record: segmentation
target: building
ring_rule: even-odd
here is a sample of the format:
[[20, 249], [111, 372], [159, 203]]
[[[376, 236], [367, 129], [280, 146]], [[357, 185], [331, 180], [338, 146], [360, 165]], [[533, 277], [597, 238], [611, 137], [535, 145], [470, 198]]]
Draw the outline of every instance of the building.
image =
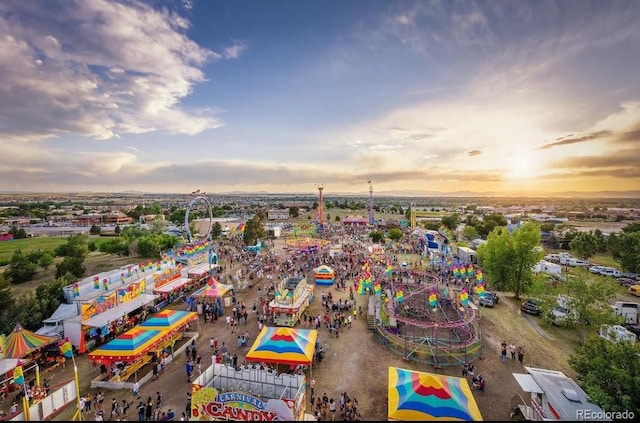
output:
[[599, 406], [591, 402], [587, 395], [573, 379], [558, 371], [530, 367], [524, 366], [528, 374], [513, 373], [513, 375], [524, 392], [530, 394], [529, 402], [521, 396], [516, 396], [519, 400], [512, 413], [521, 413], [526, 420], [544, 421], [549, 420], [566, 420], [570, 421], [583, 420], [609, 421], [611, 420]]
[[269, 210], [267, 215], [267, 219], [270, 220], [287, 220], [291, 217], [290, 216], [289, 210]]

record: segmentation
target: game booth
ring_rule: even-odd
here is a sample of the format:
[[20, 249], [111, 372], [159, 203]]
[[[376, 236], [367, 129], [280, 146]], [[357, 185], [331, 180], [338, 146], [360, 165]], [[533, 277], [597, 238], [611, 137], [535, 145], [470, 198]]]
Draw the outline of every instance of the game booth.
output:
[[328, 286], [333, 284], [335, 280], [335, 274], [334, 270], [330, 267], [326, 265], [321, 265], [314, 270], [315, 276], [315, 285], [326, 285]]
[[158, 295], [146, 293], [147, 288], [146, 277], [136, 282], [119, 286], [113, 290], [104, 285], [104, 292], [94, 299], [80, 305], [80, 315], [64, 322], [64, 334], [80, 354], [90, 350], [127, 330], [135, 325], [137, 315], [142, 315], [154, 310]]
[[208, 241], [200, 241], [190, 244], [188, 244], [179, 248], [177, 253], [182, 260], [186, 261], [187, 267], [187, 277], [192, 280], [198, 285], [204, 282], [213, 270], [217, 270], [219, 267], [217, 254], [212, 250]]
[[313, 360], [318, 331], [313, 330], [271, 327], [264, 327], [247, 353], [246, 360], [252, 364], [236, 369], [229, 365], [217, 363], [204, 370], [202, 374], [192, 383], [191, 420], [202, 421], [222, 420], [245, 421], [297, 421], [306, 420], [306, 375], [302, 373], [281, 373], [270, 365], [282, 366], [288, 368], [299, 365], [310, 366]]
[[167, 269], [160, 273], [154, 274], [153, 293], [160, 297], [159, 309], [160, 308], [171, 303], [177, 299], [182, 297], [195, 286], [194, 280], [182, 276], [182, 270], [180, 264], [178, 266], [172, 269]]
[[307, 283], [306, 277], [291, 277], [279, 282], [276, 288], [274, 299], [270, 301], [268, 307], [273, 319], [274, 324], [278, 326], [283, 326], [292, 327], [299, 322], [300, 318], [313, 299], [314, 290], [314, 286]]
[[420, 421], [433, 420], [456, 421], [482, 421], [483, 419], [466, 378], [448, 376], [437, 374], [408, 370], [395, 367], [388, 367], [388, 421]]
[[194, 307], [194, 303], [196, 300], [203, 301], [207, 303], [214, 304], [219, 316], [222, 316], [224, 308], [227, 307], [236, 302], [234, 286], [220, 283], [213, 276], [209, 276], [206, 284], [201, 288], [191, 294], [187, 302], [192, 310]]
[[110, 389], [121, 389], [129, 385], [124, 385], [133, 375], [138, 381], [138, 373], [147, 363], [153, 366], [163, 355], [170, 360], [173, 356], [175, 343], [183, 338], [186, 329], [191, 322], [198, 320], [197, 313], [177, 310], [164, 310], [151, 316], [147, 320], [95, 350], [89, 353], [89, 359], [95, 363], [103, 366], [101, 374], [91, 382], [91, 387], [102, 387]]

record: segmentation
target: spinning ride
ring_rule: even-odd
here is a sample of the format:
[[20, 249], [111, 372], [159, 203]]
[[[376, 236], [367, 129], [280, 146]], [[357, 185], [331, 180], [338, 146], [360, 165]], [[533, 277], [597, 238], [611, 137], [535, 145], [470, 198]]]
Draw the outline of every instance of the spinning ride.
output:
[[427, 363], [436, 367], [465, 364], [482, 357], [482, 343], [476, 306], [465, 298], [465, 291], [438, 284], [438, 274], [429, 274], [431, 280], [427, 283], [393, 283], [385, 290], [384, 294], [376, 298], [376, 323], [374, 328], [376, 336], [386, 348], [407, 360]]

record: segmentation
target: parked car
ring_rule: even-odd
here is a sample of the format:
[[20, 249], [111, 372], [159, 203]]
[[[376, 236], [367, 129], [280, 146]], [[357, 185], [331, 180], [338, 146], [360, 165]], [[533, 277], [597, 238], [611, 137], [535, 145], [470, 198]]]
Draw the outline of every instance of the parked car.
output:
[[539, 304], [537, 300], [533, 299], [528, 299], [528, 300], [524, 302], [521, 306], [521, 311], [530, 314], [537, 315], [541, 315], [542, 311]]
[[628, 288], [631, 286], [636, 284], [637, 282], [633, 279], [626, 277], [620, 277], [615, 279], [617, 280], [617, 281], [620, 285], [625, 287]]
[[499, 301], [499, 297], [498, 296], [495, 292], [484, 292], [479, 298], [479, 304], [486, 307], [492, 307], [496, 305]]
[[621, 277], [629, 278], [634, 280], [636, 281], [640, 281], [640, 274], [636, 273], [628, 272], [623, 272], [621, 275]]
[[640, 285], [636, 285], [638, 284], [629, 286], [628, 291], [631, 294], [635, 296], [639, 296], [640, 298]]

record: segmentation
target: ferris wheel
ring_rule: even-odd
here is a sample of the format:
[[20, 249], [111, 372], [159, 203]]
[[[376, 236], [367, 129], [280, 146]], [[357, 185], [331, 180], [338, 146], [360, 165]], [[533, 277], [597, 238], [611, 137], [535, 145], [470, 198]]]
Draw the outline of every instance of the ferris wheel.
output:
[[[213, 214], [211, 205], [208, 199], [202, 195], [197, 195], [191, 199], [187, 207], [185, 214], [184, 228], [187, 240], [189, 243], [196, 240], [210, 240], [213, 224]], [[204, 223], [204, 231], [197, 230], [197, 236], [194, 236], [191, 232], [189, 225], [191, 213], [195, 215]]]

